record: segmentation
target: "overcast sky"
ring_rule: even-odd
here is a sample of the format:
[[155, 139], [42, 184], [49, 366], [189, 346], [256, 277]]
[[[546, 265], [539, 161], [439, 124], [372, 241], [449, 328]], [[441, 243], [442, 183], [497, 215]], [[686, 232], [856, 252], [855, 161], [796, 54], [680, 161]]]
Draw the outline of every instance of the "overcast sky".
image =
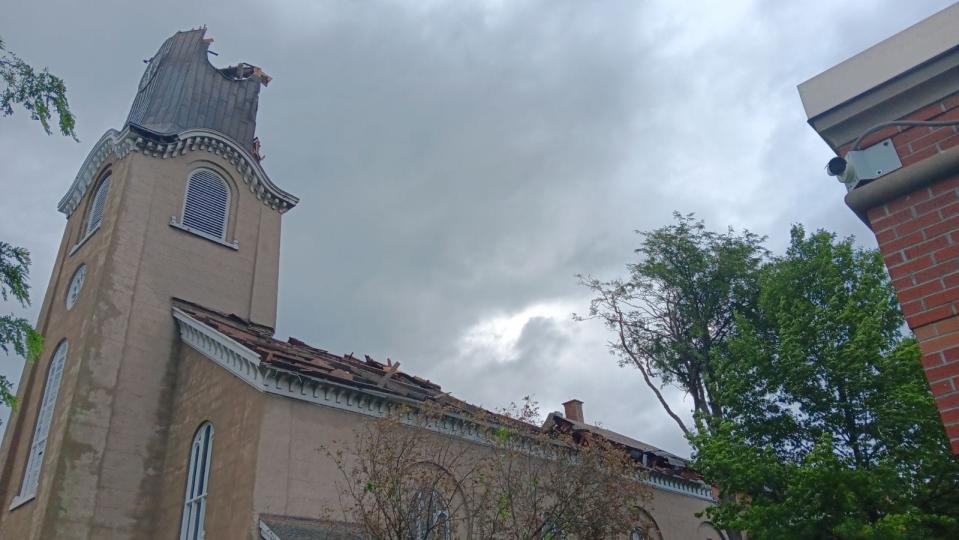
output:
[[[606, 1], [252, 2], [34, 2], [6, 3], [0, 33], [9, 49], [65, 78], [81, 142], [44, 134], [22, 111], [0, 121], [0, 238], [31, 250], [34, 307], [0, 306], [35, 320], [65, 223], [55, 205], [71, 183], [91, 146], [106, 129], [122, 127], [147, 58], [175, 31], [207, 24], [218, 66], [244, 61], [261, 66], [275, 79], [261, 94], [257, 132], [268, 158], [262, 164], [275, 183], [302, 199], [284, 218], [278, 331], [332, 351], [391, 358], [463, 399], [495, 409], [532, 394], [547, 413], [571, 398], [583, 399], [586, 419], [683, 455], [687, 443], [634, 370], [619, 367], [607, 351], [605, 330], [597, 324], [573, 322], [570, 313], [585, 311], [590, 297], [573, 276], [581, 272], [609, 279], [622, 274], [638, 242], [634, 232], [669, 224], [671, 211], [694, 212], [714, 228], [743, 227], [768, 236], [771, 249], [782, 249], [792, 222], [858, 236], [865, 245], [875, 245], [871, 234], [843, 204], [844, 187], [822, 173], [830, 151], [806, 123], [795, 85], [950, 4], [945, 1]], [[22, 361], [0, 356], [0, 372], [18, 381]], [[675, 406], [688, 410], [679, 391], [669, 392]]]

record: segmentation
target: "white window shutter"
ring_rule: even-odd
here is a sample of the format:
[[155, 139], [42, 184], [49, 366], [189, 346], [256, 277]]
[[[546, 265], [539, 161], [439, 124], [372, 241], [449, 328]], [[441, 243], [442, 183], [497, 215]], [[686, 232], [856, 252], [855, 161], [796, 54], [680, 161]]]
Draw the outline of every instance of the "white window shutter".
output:
[[99, 185], [93, 199], [89, 212], [86, 229], [84, 234], [89, 235], [98, 228], [102, 221], [103, 213], [111, 181], [111, 177], [107, 176]]
[[190, 229], [220, 240], [225, 240], [226, 228], [228, 216], [230, 192], [225, 180], [215, 173], [207, 169], [200, 169], [192, 173], [188, 181], [182, 221], [182, 225]]
[[23, 482], [21, 486], [20, 498], [29, 498], [36, 495], [43, 458], [50, 427], [52, 423], [57, 398], [68, 349], [68, 342], [63, 340], [52, 358], [37, 421]]

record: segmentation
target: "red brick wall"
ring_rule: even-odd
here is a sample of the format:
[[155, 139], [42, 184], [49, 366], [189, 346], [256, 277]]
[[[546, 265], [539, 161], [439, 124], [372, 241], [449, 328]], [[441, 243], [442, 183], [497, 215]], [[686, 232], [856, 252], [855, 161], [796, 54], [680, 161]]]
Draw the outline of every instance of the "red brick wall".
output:
[[955, 453], [959, 454], [959, 175], [869, 210], [869, 217], [909, 326], [915, 333], [923, 353], [923, 365]]
[[[959, 455], [959, 174], [869, 210], [868, 216], [909, 326], [915, 333], [923, 353], [922, 363], [954, 452]], [[959, 143], [959, 129], [954, 126], [938, 128], [919, 127], [889, 128], [865, 138], [863, 148], [891, 136], [905, 168]], [[959, 119], [959, 94], [919, 110], [906, 118], [919, 120]]]

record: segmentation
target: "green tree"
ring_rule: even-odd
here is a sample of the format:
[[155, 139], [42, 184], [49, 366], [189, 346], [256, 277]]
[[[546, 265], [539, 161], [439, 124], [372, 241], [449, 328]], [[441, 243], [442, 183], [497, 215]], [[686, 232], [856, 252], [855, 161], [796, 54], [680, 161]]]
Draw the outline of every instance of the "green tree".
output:
[[879, 252], [856, 248], [851, 238], [841, 240], [823, 230], [809, 236], [801, 227], [794, 227], [786, 254], [770, 262], [761, 273], [755, 317], [740, 317], [722, 360], [716, 363], [724, 419], [713, 432], [693, 436], [698, 470], [722, 489], [722, 504], [706, 512], [719, 526], [748, 530], [752, 538], [771, 539], [872, 538], [959, 538], [959, 463], [952, 456], [923, 374], [915, 341], [903, 335], [903, 319]]
[[667, 413], [688, 437], [694, 432], [667, 403], [660, 390], [670, 383], [688, 394], [692, 399], [699, 429], [709, 430], [715, 421], [723, 417], [720, 388], [716, 372], [716, 361], [721, 358], [738, 323], [736, 314], [749, 315], [755, 302], [757, 276], [767, 251], [761, 246], [764, 239], [748, 231], [737, 233], [731, 229], [721, 234], [707, 230], [703, 222], [690, 215], [674, 213], [676, 223], [648, 232], [640, 232], [642, 241], [636, 253], [642, 257], [637, 263], [627, 265], [628, 278], [603, 282], [588, 276], [580, 276], [580, 281], [597, 295], [591, 303], [588, 317], [602, 320], [615, 336], [609, 346], [622, 365], [636, 367]]
[[[25, 307], [29, 304], [29, 271], [30, 259], [28, 250], [0, 241], [0, 298], [5, 302], [11, 297]], [[2, 315], [0, 319], [0, 350], [9, 355], [11, 351], [31, 362], [35, 360], [42, 350], [43, 338], [25, 319], [9, 315]], [[16, 396], [10, 392], [11, 382], [0, 374], [0, 401], [11, 407], [16, 406]]]
[[51, 134], [50, 122], [54, 110], [58, 117], [58, 124], [61, 134], [75, 138], [75, 118], [70, 109], [66, 95], [66, 88], [62, 79], [48, 72], [46, 68], [39, 70], [32, 67], [6, 48], [4, 42], [0, 38], [0, 109], [5, 117], [14, 113], [13, 105], [18, 104], [28, 111], [33, 119], [38, 120], [47, 134]]
[[[4, 42], [0, 38], [0, 110], [5, 117], [13, 114], [15, 105], [19, 105], [28, 111], [33, 119], [38, 120], [46, 133], [51, 134], [50, 122], [54, 111], [58, 118], [58, 125], [60, 133], [76, 140], [75, 118], [70, 109], [66, 96], [66, 88], [62, 79], [49, 73], [48, 69], [37, 70], [7, 49]], [[25, 307], [29, 304], [29, 271], [30, 259], [28, 250], [0, 241], [0, 299], [5, 302], [11, 297]], [[10, 315], [0, 316], [0, 350], [9, 355], [11, 351], [29, 361], [35, 360], [42, 350], [43, 338], [25, 319]], [[0, 375], [0, 401], [11, 407], [16, 406], [16, 397], [11, 392], [11, 382]]]

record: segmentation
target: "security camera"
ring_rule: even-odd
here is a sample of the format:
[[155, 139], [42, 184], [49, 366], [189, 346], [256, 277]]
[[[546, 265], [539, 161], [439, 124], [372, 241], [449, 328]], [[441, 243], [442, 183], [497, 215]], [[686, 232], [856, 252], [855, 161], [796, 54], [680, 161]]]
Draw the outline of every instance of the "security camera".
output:
[[848, 151], [844, 155], [835, 157], [829, 160], [825, 168], [828, 175], [835, 177], [846, 186], [848, 192], [862, 185], [899, 169], [903, 166], [891, 137], [863, 149], [858, 149], [862, 135], [852, 143], [853, 150]]
[[838, 181], [846, 185], [847, 190], [852, 190], [858, 185], [861, 179], [856, 172], [856, 168], [853, 164], [854, 159], [848, 159], [857, 157], [854, 152], [851, 152], [844, 157], [835, 157], [829, 160], [826, 166], [827, 175], [836, 177]]
[[847, 162], [845, 158], [837, 156], [829, 160], [826, 166], [826, 171], [829, 176], [839, 176], [843, 174], [847, 167]]

